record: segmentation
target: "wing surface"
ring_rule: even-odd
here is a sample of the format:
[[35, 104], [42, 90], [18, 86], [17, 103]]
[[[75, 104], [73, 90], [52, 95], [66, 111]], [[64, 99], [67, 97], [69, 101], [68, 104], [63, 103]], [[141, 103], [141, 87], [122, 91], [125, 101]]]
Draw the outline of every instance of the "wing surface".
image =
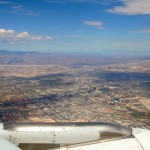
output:
[[5, 139], [1, 137], [0, 138], [0, 150], [22, 150], [15, 145]]
[[75, 146], [66, 147], [58, 149], [59, 150], [143, 150], [142, 146], [140, 144], [136, 139], [132, 138], [130, 139], [124, 139], [112, 141], [99, 143], [91, 144]]

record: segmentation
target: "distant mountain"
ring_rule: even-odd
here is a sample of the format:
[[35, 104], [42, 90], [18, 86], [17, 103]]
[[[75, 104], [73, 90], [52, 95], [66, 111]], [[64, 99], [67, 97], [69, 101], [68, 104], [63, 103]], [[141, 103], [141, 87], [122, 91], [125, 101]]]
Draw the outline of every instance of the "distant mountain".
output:
[[12, 51], [4, 50], [0, 50], [0, 55], [10, 55], [14, 54], [19, 55], [31, 53], [29, 54], [38, 53], [40, 52], [32, 51], [27, 52], [23, 51]]
[[139, 59], [150, 60], [150, 56], [146, 56]]
[[52, 65], [70, 65], [75, 67], [79, 67], [87, 65], [97, 66], [98, 65], [106, 65], [110, 64], [119, 63], [127, 61], [132, 61], [131, 59], [129, 60], [126, 58], [123, 59], [119, 57], [108, 57], [98, 54], [74, 53], [44, 53], [33, 51], [16, 51], [0, 50], [0, 65]]
[[[44, 62], [47, 60], [43, 57], [47, 55], [39, 52], [33, 51], [12, 51], [4, 50], [0, 50], [0, 64], [14, 65], [14, 64], [18, 65], [25, 64], [41, 64], [39, 63], [44, 64], [48, 62]], [[47, 59], [49, 59], [50, 56], [49, 55]]]

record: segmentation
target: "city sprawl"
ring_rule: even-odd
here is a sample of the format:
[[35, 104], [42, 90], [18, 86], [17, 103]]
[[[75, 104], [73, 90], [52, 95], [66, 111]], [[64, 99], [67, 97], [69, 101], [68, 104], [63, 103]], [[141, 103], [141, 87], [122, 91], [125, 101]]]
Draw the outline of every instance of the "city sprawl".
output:
[[121, 124], [126, 126], [150, 128], [150, 92], [149, 88], [150, 84], [150, 73], [147, 67], [145, 67], [133, 63], [135, 64], [99, 65], [95, 66], [83, 65], [78, 64], [73, 66], [55, 65], [0, 65], [0, 122], [69, 122], [67, 121], [76, 122], [109, 122]]

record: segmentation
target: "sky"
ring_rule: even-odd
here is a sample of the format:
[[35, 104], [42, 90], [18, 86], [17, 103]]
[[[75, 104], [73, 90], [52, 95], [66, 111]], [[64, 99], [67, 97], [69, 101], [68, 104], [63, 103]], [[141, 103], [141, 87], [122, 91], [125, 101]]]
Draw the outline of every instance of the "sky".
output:
[[11, 50], [48, 52], [81, 53], [91, 53], [95, 54], [99, 53], [105, 55], [142, 56], [150, 55], [150, 0], [0, 0], [0, 50]]

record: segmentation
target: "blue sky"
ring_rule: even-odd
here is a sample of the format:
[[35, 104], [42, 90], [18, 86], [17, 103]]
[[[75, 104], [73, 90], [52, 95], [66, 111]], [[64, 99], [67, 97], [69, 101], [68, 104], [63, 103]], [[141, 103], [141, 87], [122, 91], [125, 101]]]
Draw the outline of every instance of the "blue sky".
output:
[[15, 50], [34, 51], [51, 52], [76, 52], [99, 53], [109, 55], [138, 55], [143, 56], [150, 55], [150, 0], [0, 0], [0, 49]]

